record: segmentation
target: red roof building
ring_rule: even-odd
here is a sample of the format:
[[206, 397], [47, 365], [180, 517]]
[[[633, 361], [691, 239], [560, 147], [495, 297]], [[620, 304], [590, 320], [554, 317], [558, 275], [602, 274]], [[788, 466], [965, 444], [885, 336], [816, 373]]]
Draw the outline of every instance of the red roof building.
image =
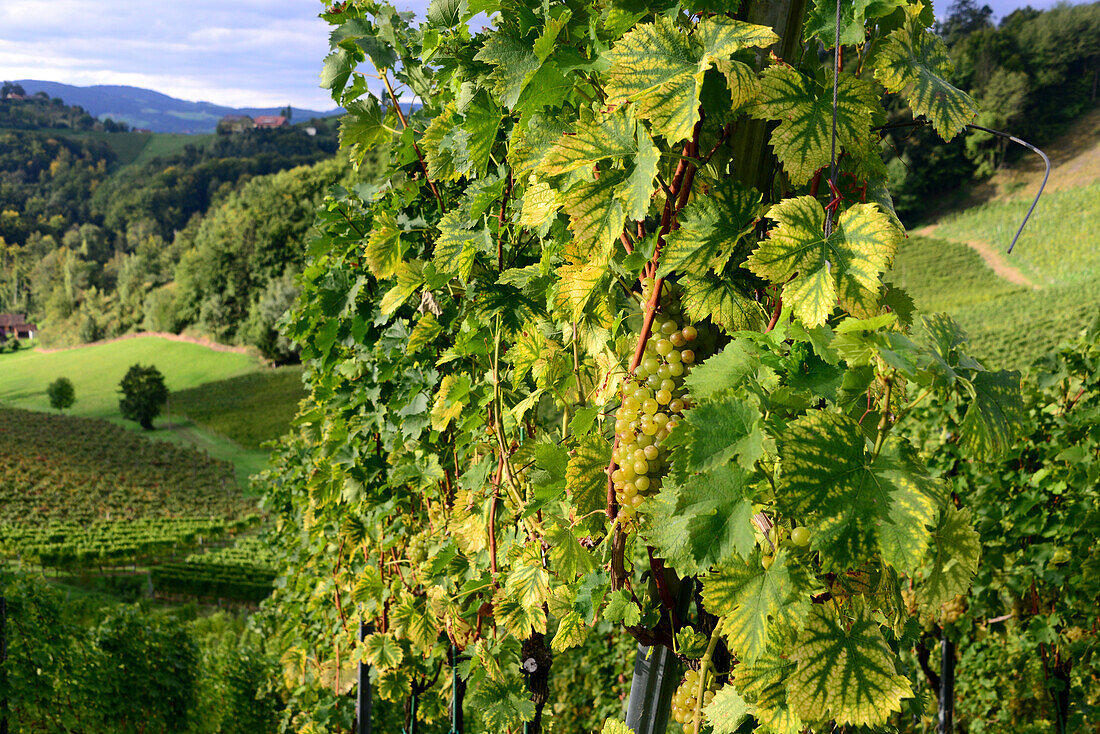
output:
[[254, 118], [254, 123], [257, 128], [276, 128], [285, 127], [288, 123], [286, 116], [276, 115], [266, 115], [264, 116], [258, 116]]
[[37, 328], [35, 324], [27, 324], [25, 314], [8, 314], [0, 314], [0, 342], [3, 342], [12, 337], [19, 339], [32, 339], [36, 336]]

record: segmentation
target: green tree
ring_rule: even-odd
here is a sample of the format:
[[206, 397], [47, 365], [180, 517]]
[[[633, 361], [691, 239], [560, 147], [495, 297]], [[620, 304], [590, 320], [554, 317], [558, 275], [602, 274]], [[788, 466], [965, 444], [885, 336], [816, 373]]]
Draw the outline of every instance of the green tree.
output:
[[168, 396], [168, 391], [165, 385], [163, 376], [155, 366], [144, 366], [137, 364], [131, 366], [120, 383], [120, 391], [123, 396], [118, 404], [123, 418], [137, 422], [146, 430], [153, 430], [153, 419], [157, 417]]
[[75, 403], [75, 390], [71, 381], [65, 377], [60, 377], [48, 385], [47, 392], [51, 407], [57, 410], [64, 410], [69, 408]]

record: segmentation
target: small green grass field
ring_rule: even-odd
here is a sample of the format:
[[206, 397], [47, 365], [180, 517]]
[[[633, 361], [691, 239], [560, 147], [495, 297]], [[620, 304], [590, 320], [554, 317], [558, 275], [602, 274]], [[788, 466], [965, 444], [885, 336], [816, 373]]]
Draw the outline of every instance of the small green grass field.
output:
[[1030, 158], [999, 172], [954, 211], [911, 231], [896, 257], [890, 280], [910, 293], [921, 313], [948, 312], [968, 330], [977, 355], [990, 360], [991, 366], [1024, 369], [1056, 345], [1068, 341], [1100, 315], [1100, 109], [1081, 118], [1062, 138], [1046, 148], [1054, 164], [1048, 187], [1011, 255], [1005, 252], [1030, 205], [1042, 176], [1042, 167]]
[[45, 387], [62, 375], [73, 382], [77, 401], [68, 413], [80, 416], [103, 418], [138, 431], [136, 424], [122, 419], [118, 410], [118, 384], [131, 364], [154, 365], [161, 371], [172, 394], [162, 415], [157, 419], [152, 437], [204, 450], [215, 458], [233, 463], [239, 483], [246, 487], [249, 476], [264, 468], [269, 454], [258, 445], [285, 432], [303, 393], [299, 369], [266, 370], [254, 356], [233, 352], [217, 351], [205, 346], [150, 336], [140, 337], [51, 352], [28, 350], [0, 355], [0, 403], [29, 410], [50, 411]]
[[300, 365], [260, 372], [254, 372], [209, 383], [174, 393], [172, 397], [173, 409], [186, 415], [199, 426], [231, 439], [246, 449], [258, 449], [267, 442], [277, 439], [286, 432], [297, 411], [299, 401], [305, 396]]

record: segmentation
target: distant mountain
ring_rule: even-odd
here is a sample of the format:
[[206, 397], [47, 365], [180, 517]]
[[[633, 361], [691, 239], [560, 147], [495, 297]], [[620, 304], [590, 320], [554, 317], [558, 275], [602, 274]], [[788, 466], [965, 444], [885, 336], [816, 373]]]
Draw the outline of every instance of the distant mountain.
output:
[[[101, 118], [109, 117], [117, 122], [124, 121], [134, 128], [144, 128], [161, 133], [213, 133], [219, 119], [230, 114], [255, 116], [279, 114], [282, 108], [232, 108], [205, 102], [194, 102], [177, 99], [155, 91], [129, 86], [101, 85], [82, 87], [48, 81], [18, 80], [28, 95], [44, 92], [51, 97], [60, 97], [66, 104], [82, 106], [92, 117]], [[292, 122], [342, 114], [339, 109], [322, 112], [292, 107]]]

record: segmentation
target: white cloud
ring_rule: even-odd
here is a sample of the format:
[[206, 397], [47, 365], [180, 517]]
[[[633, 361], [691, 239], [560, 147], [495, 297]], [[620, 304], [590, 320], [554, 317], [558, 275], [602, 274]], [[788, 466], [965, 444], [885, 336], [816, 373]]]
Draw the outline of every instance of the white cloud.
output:
[[288, 103], [324, 111], [334, 106], [326, 91], [318, 88], [321, 65], [328, 48], [328, 24], [316, 17], [323, 8], [320, 2], [305, 0], [86, 0], [3, 0], [0, 4], [0, 71], [6, 79], [30, 78], [80, 85], [99, 84], [123, 84], [144, 87], [182, 98], [236, 106], [274, 106]]

